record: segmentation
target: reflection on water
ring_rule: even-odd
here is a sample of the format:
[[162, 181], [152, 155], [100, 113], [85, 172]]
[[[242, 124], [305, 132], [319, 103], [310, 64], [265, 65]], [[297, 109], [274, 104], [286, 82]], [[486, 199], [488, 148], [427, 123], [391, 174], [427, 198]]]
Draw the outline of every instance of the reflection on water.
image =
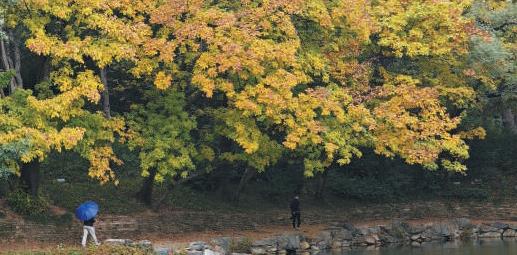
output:
[[326, 252], [321, 255], [496, 255], [517, 254], [517, 241], [490, 240], [478, 240], [480, 241], [459, 242], [433, 243], [425, 243], [418, 247], [405, 246], [393, 247], [376, 247], [360, 248], [349, 250]]

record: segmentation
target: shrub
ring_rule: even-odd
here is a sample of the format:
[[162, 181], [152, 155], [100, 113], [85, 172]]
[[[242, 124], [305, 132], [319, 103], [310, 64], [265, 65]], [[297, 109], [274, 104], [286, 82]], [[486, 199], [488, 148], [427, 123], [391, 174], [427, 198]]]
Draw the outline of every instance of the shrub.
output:
[[12, 210], [17, 213], [24, 216], [39, 216], [44, 215], [48, 212], [49, 204], [45, 199], [41, 197], [34, 197], [22, 191], [15, 191], [17, 192], [12, 192], [7, 195], [7, 203]]
[[233, 239], [230, 241], [229, 248], [229, 252], [232, 253], [247, 253], [245, 254], [251, 253], [252, 241], [248, 238], [244, 238], [242, 239]]
[[30, 254], [32, 255], [36, 254], [69, 255], [149, 255], [153, 254], [152, 251], [147, 251], [136, 247], [120, 246], [111, 246], [107, 245], [95, 246], [90, 246], [86, 249], [83, 249], [71, 247], [66, 247], [62, 245], [57, 245], [57, 247], [50, 249], [34, 251], [30, 251], [14, 252], [7, 254], [20, 255]]
[[454, 185], [447, 188], [442, 192], [441, 196], [446, 198], [455, 199], [460, 199], [465, 200], [469, 199], [478, 200], [484, 200], [488, 198], [489, 198], [489, 190], [485, 188], [481, 187], [477, 187], [459, 186]]
[[100, 246], [90, 246], [87, 251], [87, 254], [104, 255], [148, 255], [152, 254], [152, 251], [148, 251], [137, 247], [133, 247], [118, 245], [112, 245], [114, 246], [106, 245], [102, 245]]
[[344, 198], [355, 199], [365, 201], [365, 200], [370, 201], [391, 200], [395, 198], [396, 196], [394, 188], [388, 183], [383, 182], [375, 178], [369, 177], [358, 178], [356, 177], [348, 178], [336, 178], [330, 179], [329, 187], [332, 192], [339, 196]]

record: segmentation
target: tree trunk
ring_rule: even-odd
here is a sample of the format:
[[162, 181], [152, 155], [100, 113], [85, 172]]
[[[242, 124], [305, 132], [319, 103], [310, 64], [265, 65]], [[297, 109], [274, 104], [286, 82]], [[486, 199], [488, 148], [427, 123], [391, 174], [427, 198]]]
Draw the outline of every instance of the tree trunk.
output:
[[503, 118], [504, 126], [514, 134], [517, 134], [517, 125], [515, 115], [512, 110], [511, 108], [507, 107], [506, 109], [505, 107], [503, 114]]
[[23, 88], [23, 80], [21, 74], [21, 58], [20, 47], [19, 43], [15, 38], [13, 31], [9, 31], [9, 36], [11, 40], [14, 57], [14, 63], [15, 77], [18, 89], [19, 88]]
[[107, 79], [107, 75], [106, 68], [102, 68], [100, 71], [100, 74], [101, 80], [104, 86], [104, 89], [102, 93], [103, 103], [102, 102], [103, 110], [104, 114], [107, 119], [109, 119], [111, 118], [110, 109], [110, 102], [109, 89], [109, 85]]
[[153, 168], [154, 169], [150, 169], [149, 174], [145, 179], [143, 183], [143, 185], [141, 189], [137, 194], [140, 200], [148, 206], [151, 206], [152, 204], [153, 190], [155, 178], [157, 173], [157, 169]]
[[317, 183], [317, 189], [315, 193], [315, 197], [318, 199], [323, 199], [327, 181], [328, 171], [330, 170], [325, 171], [319, 175]]
[[21, 166], [21, 180], [26, 192], [32, 196], [36, 197], [38, 195], [40, 183], [41, 176], [40, 171], [40, 164], [41, 163], [36, 160], [28, 163], [23, 163]]
[[163, 203], [167, 198], [170, 193], [174, 190], [175, 186], [175, 182], [168, 184], [167, 187], [167, 191], [162, 194], [161, 197], [158, 198], [153, 207], [153, 210], [157, 210], [156, 211], [160, 208]]
[[[11, 67], [9, 58], [6, 45], [4, 40], [2, 39], [0, 39], [0, 52], [4, 69], [6, 71], [12, 70], [12, 67]], [[9, 89], [9, 94], [12, 94], [16, 88], [15, 79], [13, 79], [15, 78], [11, 79]]]
[[162, 204], [164, 202], [171, 192], [173, 192], [175, 187], [196, 177], [201, 173], [196, 173], [198, 174], [192, 174], [190, 175], [186, 178], [177, 177], [173, 178], [170, 184], [168, 185], [167, 186], [167, 191], [163, 193], [162, 194], [160, 198], [158, 198], [153, 207], [154, 210], [158, 210]]
[[257, 173], [258, 172], [250, 167], [246, 167], [246, 168], [241, 178], [237, 189], [235, 193], [234, 194], [233, 200], [236, 202], [238, 202], [240, 198], [242, 192], [248, 183], [252, 178], [256, 176]]
[[43, 65], [41, 80], [42, 81], [48, 81], [50, 80], [51, 66], [51, 61], [50, 57], [45, 57], [45, 59]]

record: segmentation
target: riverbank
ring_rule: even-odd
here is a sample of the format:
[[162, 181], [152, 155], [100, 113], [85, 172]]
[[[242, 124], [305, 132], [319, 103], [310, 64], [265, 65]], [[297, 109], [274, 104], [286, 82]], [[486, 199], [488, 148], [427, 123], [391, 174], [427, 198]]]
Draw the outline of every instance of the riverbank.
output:
[[[149, 236], [149, 241], [121, 239], [104, 240], [104, 245], [121, 245], [129, 247], [143, 247], [157, 254], [177, 254], [198, 255], [209, 254], [216, 255], [241, 253], [259, 255], [278, 253], [283, 254], [293, 250], [299, 253], [317, 253], [330, 251], [335, 252], [366, 247], [379, 247], [396, 244], [406, 246], [418, 247], [430, 242], [445, 242], [475, 239], [515, 239], [517, 235], [517, 222], [510, 221], [504, 222], [480, 220], [472, 220], [463, 218], [455, 219], [426, 219], [402, 221], [398, 220], [390, 221], [381, 220], [377, 221], [351, 223], [347, 222], [336, 223], [331, 225], [306, 225], [302, 229], [294, 231], [287, 226], [263, 226], [254, 230], [238, 231], [200, 232], [179, 234], [165, 238], [157, 236]], [[45, 251], [49, 252], [56, 251], [56, 245], [35, 243], [31, 244], [2, 246], [3, 252], [10, 251], [24, 252], [31, 251]], [[84, 252], [76, 246], [61, 245], [59, 249], [69, 249], [79, 252]]]
[[[137, 240], [149, 239], [158, 240], [176, 238], [186, 234], [209, 233], [237, 233], [245, 231], [256, 231], [263, 228], [284, 228], [289, 231], [289, 212], [285, 209], [259, 209], [253, 210], [171, 210], [149, 211], [123, 215], [101, 214], [96, 225], [99, 239], [119, 238]], [[440, 220], [458, 218], [480, 219], [490, 221], [516, 221], [517, 212], [513, 202], [499, 203], [424, 201], [420, 202], [389, 204], [360, 204], [343, 207], [328, 208], [308, 207], [303, 208], [302, 220], [304, 226], [329, 226], [341, 222], [350, 222], [358, 224], [399, 220], [409, 221], [414, 220]], [[0, 218], [0, 246], [4, 246], [9, 243], [30, 243], [75, 244], [82, 234], [81, 223], [74, 220], [70, 212], [62, 211], [55, 216], [53, 221], [43, 220], [29, 220], [16, 215], [4, 208], [5, 216]]]
[[351, 223], [340, 223], [329, 226], [318, 232], [310, 231], [291, 231], [265, 238], [251, 239], [244, 237], [220, 237], [214, 238], [208, 242], [198, 241], [190, 242], [187, 246], [165, 247], [155, 246], [156, 250], [161, 254], [167, 254], [171, 252], [180, 253], [185, 253], [189, 255], [214, 254], [225, 254], [242, 253], [258, 255], [273, 254], [277, 253], [284, 254], [294, 251], [298, 253], [317, 253], [330, 250], [337, 252], [344, 250], [370, 246], [377, 247], [396, 244], [400, 245], [419, 246], [429, 242], [446, 242], [460, 240], [483, 239], [515, 239], [517, 235], [517, 224], [513, 222], [496, 222], [474, 221], [464, 218], [434, 221], [394, 221], [386, 223], [355, 225]]
[[[210, 242], [215, 238], [227, 237], [244, 238], [251, 240], [261, 240], [274, 236], [292, 233], [288, 212], [284, 209], [260, 209], [254, 210], [171, 210], [149, 211], [126, 215], [101, 214], [96, 225], [99, 240], [114, 239], [149, 240], [156, 246], [185, 246], [194, 241]], [[314, 238], [327, 228], [346, 223], [350, 223], [357, 227], [370, 227], [380, 225], [388, 225], [396, 221], [408, 222], [412, 224], [423, 224], [445, 222], [451, 219], [464, 218], [472, 219], [473, 224], [480, 224], [488, 222], [506, 222], [510, 224], [517, 220], [517, 212], [513, 202], [490, 203], [484, 202], [421, 201], [412, 203], [382, 204], [357, 204], [346, 207], [322, 208], [305, 206], [302, 216], [303, 225], [300, 234], [309, 238]], [[82, 235], [81, 223], [66, 217], [67, 211], [56, 211], [57, 221], [28, 220], [16, 215], [3, 206], [4, 216], [0, 218], [0, 251], [27, 249], [45, 249], [63, 245], [68, 247], [77, 245]]]

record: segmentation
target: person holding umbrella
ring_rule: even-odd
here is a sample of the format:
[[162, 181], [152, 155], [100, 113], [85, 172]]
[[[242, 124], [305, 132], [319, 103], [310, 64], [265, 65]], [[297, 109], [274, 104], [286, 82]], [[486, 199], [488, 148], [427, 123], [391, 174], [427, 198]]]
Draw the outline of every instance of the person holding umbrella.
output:
[[95, 221], [95, 217], [96, 217], [99, 209], [98, 205], [94, 201], [89, 201], [82, 204], [77, 208], [75, 213], [77, 218], [83, 222], [83, 235], [81, 244], [84, 248], [86, 245], [88, 234], [91, 235], [96, 245], [100, 245], [96, 237], [94, 225]]

